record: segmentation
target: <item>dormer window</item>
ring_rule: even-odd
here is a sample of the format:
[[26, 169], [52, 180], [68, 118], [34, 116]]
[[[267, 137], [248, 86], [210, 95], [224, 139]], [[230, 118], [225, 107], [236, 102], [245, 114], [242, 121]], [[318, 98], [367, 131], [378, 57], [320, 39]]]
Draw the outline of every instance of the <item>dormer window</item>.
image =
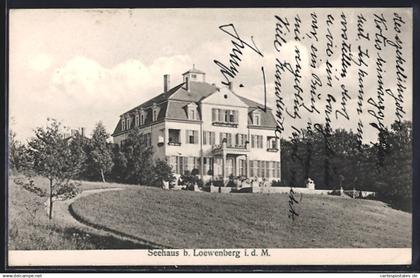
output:
[[154, 109], [153, 112], [153, 121], [156, 121], [157, 119], [157, 109]]
[[139, 125], [139, 114], [137, 113], [135, 117], [135, 126], [138, 127]]
[[158, 117], [159, 107], [155, 104], [157, 103], [154, 103], [152, 109], [152, 121], [156, 121]]
[[122, 119], [121, 123], [122, 127], [122, 131], [126, 130], [125, 129], [125, 119]]
[[140, 125], [144, 125], [145, 124], [145, 120], [146, 114], [143, 108], [140, 108], [139, 113], [140, 121], [139, 119]]
[[189, 103], [191, 104], [187, 105], [187, 115], [189, 120], [196, 120], [198, 119], [197, 110], [197, 105], [194, 103]]
[[189, 119], [190, 119], [194, 120], [195, 118], [195, 109], [191, 108], [193, 109], [189, 109]]
[[126, 128], [127, 130], [130, 129], [131, 125], [131, 119], [129, 116], [126, 120]]
[[252, 117], [252, 124], [258, 126], [262, 125], [261, 124], [261, 114], [257, 112], [253, 112]]

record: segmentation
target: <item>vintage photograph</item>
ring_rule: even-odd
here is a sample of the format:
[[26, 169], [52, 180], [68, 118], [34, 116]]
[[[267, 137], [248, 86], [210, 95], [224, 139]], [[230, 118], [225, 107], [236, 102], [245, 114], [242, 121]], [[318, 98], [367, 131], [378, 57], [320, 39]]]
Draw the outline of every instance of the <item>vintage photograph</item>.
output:
[[[412, 242], [412, 24], [412, 10], [408, 8], [268, 8], [184, 9], [18, 9], [9, 11], [9, 87], [8, 244], [9, 254], [35, 250], [141, 250], [151, 260], [166, 257], [200, 257], [205, 265], [207, 258], [269, 258], [275, 262], [271, 249], [361, 249], [380, 248], [410, 250]], [[10, 255], [12, 264], [22, 255]]]

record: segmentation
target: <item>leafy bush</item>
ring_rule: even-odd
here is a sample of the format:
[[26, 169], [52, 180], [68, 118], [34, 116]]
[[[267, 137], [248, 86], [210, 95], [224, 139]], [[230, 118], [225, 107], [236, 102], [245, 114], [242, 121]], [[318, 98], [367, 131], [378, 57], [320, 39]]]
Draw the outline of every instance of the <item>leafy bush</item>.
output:
[[178, 181], [178, 184], [181, 185], [185, 185], [187, 189], [188, 190], [192, 190], [194, 189], [194, 185], [196, 184], [200, 187], [203, 187], [204, 184], [202, 180], [196, 175], [190, 174], [194, 172], [195, 173], [194, 168], [192, 172], [191, 170], [191, 173], [187, 170], [184, 175], [182, 175]]
[[73, 182], [70, 182], [66, 184], [58, 189], [56, 194], [59, 199], [64, 200], [70, 199], [75, 197], [79, 194], [81, 193], [81, 189], [77, 186], [80, 185]]
[[166, 161], [158, 159], [155, 163], [154, 168], [153, 166], [154, 180], [153, 185], [156, 186], [162, 186], [163, 182], [171, 182], [175, 180], [175, 176], [173, 175], [172, 168]]

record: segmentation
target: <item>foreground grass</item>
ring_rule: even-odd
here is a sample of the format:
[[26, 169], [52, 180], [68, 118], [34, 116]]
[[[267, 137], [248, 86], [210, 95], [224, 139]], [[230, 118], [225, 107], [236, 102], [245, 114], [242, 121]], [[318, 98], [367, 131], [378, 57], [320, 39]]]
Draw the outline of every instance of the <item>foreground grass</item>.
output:
[[300, 215], [294, 222], [288, 218], [288, 194], [227, 194], [165, 191], [155, 188], [141, 187], [136, 189], [100, 193], [81, 198], [72, 204], [73, 211], [85, 221], [100, 226], [160, 244], [177, 248], [220, 248], [261, 247], [284, 248], [312, 248], [367, 247], [371, 248], [386, 247], [411, 247], [411, 214], [389, 208], [383, 202], [326, 196], [304, 195], [300, 203], [296, 207]]
[[[80, 228], [69, 225], [66, 221], [52, 220], [48, 220], [47, 210], [44, 203], [47, 198], [42, 198], [25, 190], [19, 185], [14, 182], [16, 176], [12, 176], [9, 181], [9, 220], [8, 224], [9, 232], [9, 249], [14, 250], [45, 250], [100, 249], [133, 248], [137, 247], [131, 243], [119, 240], [111, 236], [92, 233]], [[116, 184], [108, 184], [89, 182], [83, 182], [79, 187], [83, 190], [100, 189], [116, 187]], [[48, 189], [48, 181], [44, 178], [35, 176], [34, 181], [35, 185], [44, 189]]]

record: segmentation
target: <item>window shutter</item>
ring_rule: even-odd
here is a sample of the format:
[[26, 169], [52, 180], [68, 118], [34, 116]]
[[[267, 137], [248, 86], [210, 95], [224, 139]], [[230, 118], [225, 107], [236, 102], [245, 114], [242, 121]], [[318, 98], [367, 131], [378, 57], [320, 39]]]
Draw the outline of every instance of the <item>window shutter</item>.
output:
[[187, 129], [185, 135], [186, 133], [186, 144], [189, 144], [189, 132]]
[[198, 144], [198, 131], [194, 131], [193, 133], [194, 141], [195, 144]]

